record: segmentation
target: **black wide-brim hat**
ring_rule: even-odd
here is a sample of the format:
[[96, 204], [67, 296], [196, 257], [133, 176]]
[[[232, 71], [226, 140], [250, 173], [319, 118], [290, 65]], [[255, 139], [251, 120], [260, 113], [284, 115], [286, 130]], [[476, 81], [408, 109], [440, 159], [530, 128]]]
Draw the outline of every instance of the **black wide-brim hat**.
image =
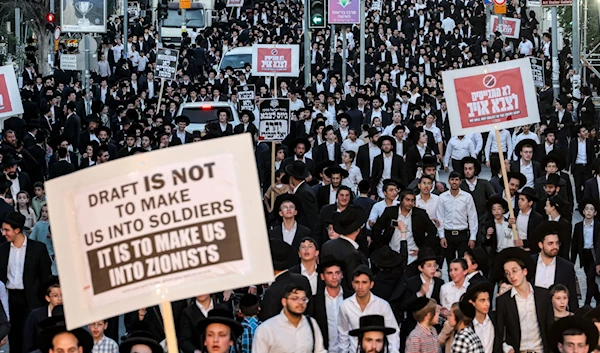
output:
[[592, 204], [590, 205], [594, 206], [595, 210], [597, 213], [597, 215], [600, 214], [600, 202], [598, 199], [590, 198], [589, 197], [581, 200], [578, 204], [580, 214], [583, 216], [583, 212], [587, 204]]
[[553, 184], [551, 185], [560, 186], [566, 186], [566, 181], [557, 173], [551, 173], [553, 174], [549, 174], [545, 180], [541, 182], [542, 185]]
[[402, 259], [401, 255], [397, 252], [392, 249], [388, 244], [374, 251], [371, 255], [371, 262], [375, 265], [381, 268], [393, 268], [397, 266], [401, 263]]
[[529, 197], [533, 202], [538, 202], [539, 200], [534, 189], [530, 187], [525, 187], [521, 189], [520, 195], [525, 195]]
[[119, 346], [119, 353], [131, 353], [132, 346], [139, 345], [145, 345], [149, 347], [153, 353], [164, 353], [163, 349], [160, 345], [152, 336], [149, 332], [141, 331], [135, 331], [130, 334], [125, 340], [123, 340]]
[[542, 241], [543, 238], [547, 235], [554, 234], [558, 235], [560, 227], [558, 222], [554, 221], [546, 221], [548, 220], [542, 222], [534, 228], [532, 234], [528, 234], [529, 242], [530, 247], [534, 249], [538, 249], [538, 243]]
[[249, 122], [253, 122], [255, 119], [254, 114], [249, 110], [242, 110], [240, 114], [240, 120], [243, 115], [248, 115], [249, 119]]
[[342, 178], [346, 178], [349, 176], [349, 172], [345, 169], [338, 166], [334, 166], [334, 167], [327, 168], [324, 173], [327, 177], [331, 178], [333, 174], [341, 174]]
[[[511, 171], [506, 173], [508, 174], [507, 175], [508, 181], [513, 178], [519, 180], [520, 184], [519, 186], [522, 187], [526, 184], [527, 181], [526, 176], [519, 172]], [[503, 177], [500, 177], [499, 182], [501, 186], [505, 186], [504, 185]]]
[[394, 334], [396, 332], [396, 328], [385, 327], [385, 321], [383, 316], [379, 315], [366, 315], [359, 318], [359, 328], [349, 331], [349, 335], [354, 337], [358, 336], [367, 332], [382, 332], [386, 335]]
[[417, 163], [416, 162], [417, 167], [425, 168], [428, 167], [437, 167], [439, 164], [436, 157], [434, 156], [428, 155], [424, 155], [421, 161]]
[[278, 239], [270, 239], [271, 258], [272, 260], [274, 270], [281, 271], [286, 270], [294, 266], [298, 263], [298, 254], [294, 250], [291, 245], [282, 240]]
[[341, 113], [336, 116], [336, 120], [339, 124], [342, 118], [346, 118], [348, 122], [348, 125], [351, 125], [352, 121], [352, 119], [350, 115], [346, 113]]
[[21, 159], [17, 159], [10, 153], [8, 153], [3, 156], [1, 163], [0, 161], [0, 170], [2, 170], [6, 168], [11, 167], [18, 164], [22, 161]]
[[598, 344], [599, 331], [593, 321], [585, 317], [579, 316], [568, 316], [558, 320], [551, 326], [549, 337], [549, 347], [551, 348], [552, 352], [559, 353], [558, 344], [562, 340], [564, 331], [571, 329], [577, 329], [583, 332], [586, 336], [586, 343], [589, 347], [590, 351], [593, 351]]
[[291, 202], [295, 205], [296, 211], [300, 212], [301, 208], [301, 203], [297, 196], [293, 194], [287, 193], [285, 194], [279, 195], [275, 200], [273, 211], [273, 212], [278, 213], [280, 207], [282, 203], [287, 202]]
[[488, 266], [489, 256], [486, 250], [482, 247], [476, 247], [472, 249], [470, 248], [469, 248], [465, 251], [473, 258], [474, 262], [478, 264], [478, 268], [480, 271], [484, 271], [487, 266]]
[[335, 256], [331, 255], [326, 255], [325, 257], [321, 259], [317, 268], [317, 271], [319, 274], [324, 272], [325, 269], [330, 267], [332, 266], [336, 266], [340, 267], [341, 271], [343, 272], [345, 268], [345, 262], [342, 260], [338, 260]]
[[333, 228], [335, 232], [341, 235], [347, 235], [352, 233], [358, 230], [364, 226], [366, 222], [368, 217], [364, 209], [360, 207], [356, 206], [350, 206], [345, 210], [338, 214], [337, 218], [333, 221]]
[[5, 218], [2, 223], [6, 223], [10, 225], [14, 228], [18, 228], [22, 230], [24, 229], [24, 227], [26, 219], [24, 215], [23, 215], [19, 212], [14, 211], [10, 211], [5, 217]]
[[474, 319], [476, 314], [476, 310], [473, 304], [469, 302], [466, 295], [463, 295], [460, 301], [459, 302], [459, 308], [461, 312], [462, 312], [464, 316], [469, 318]]
[[[197, 327], [198, 332], [205, 333], [207, 327], [211, 324], [217, 323], [225, 325], [230, 327], [232, 333], [235, 338], [241, 337], [244, 330], [243, 326], [234, 319], [232, 313], [226, 309], [216, 308], [208, 312], [208, 317], [198, 322]], [[232, 337], [233, 341], [235, 339]]]
[[300, 180], [303, 180], [309, 177], [310, 174], [304, 162], [300, 161], [295, 161], [291, 164], [286, 166], [285, 169], [285, 173], [288, 175]]
[[475, 170], [475, 174], [477, 177], [480, 173], [482, 168], [481, 166], [481, 163], [476, 158], [469, 156], [465, 157], [461, 160], [461, 167], [463, 171], [464, 169], [464, 164], [469, 163], [475, 164], [474, 165]]
[[46, 318], [39, 323], [39, 326], [44, 328], [37, 336], [36, 340], [37, 348], [42, 352], [49, 352], [49, 350], [53, 348], [53, 339], [57, 334], [68, 332], [74, 335], [78, 341], [78, 345], [82, 347], [83, 353], [87, 353], [91, 352], [94, 346], [93, 338], [89, 332], [83, 328], [79, 328], [72, 330], [67, 330], [64, 315], [57, 315]]
[[505, 278], [504, 273], [504, 264], [509, 261], [513, 260], [517, 260], [521, 262], [528, 271], [527, 277], [529, 280], [533, 276], [535, 268], [535, 264], [529, 252], [526, 251], [521, 248], [514, 247], [510, 247], [503, 250], [495, 256], [494, 260], [493, 273], [492, 271], [494, 281], [499, 281]]
[[483, 281], [476, 284], [471, 284], [468, 288], [463, 297], [463, 299], [476, 301], [475, 293], [476, 294], [477, 293], [484, 292], [484, 291], [489, 293], [490, 295], [490, 299], [492, 299], [492, 295], [494, 291], [494, 283], [493, 283], [489, 281]]
[[534, 151], [538, 145], [536, 141], [532, 139], [524, 139], [520, 141], [519, 141], [515, 147], [514, 152], [517, 157], [520, 157], [520, 153], [523, 147], [527, 146], [531, 146], [532, 147]]
[[384, 141], [390, 141], [390, 142], [392, 146], [392, 151], [395, 151], [396, 149], [396, 142], [395, 138], [391, 136], [386, 135], [384, 136], [380, 136], [378, 140], [377, 139], [377, 144], [380, 149], [382, 148], [382, 145]]
[[499, 196], [494, 196], [489, 199], [486, 206], [489, 212], [491, 213], [491, 210], [494, 204], [500, 204], [503, 208], [505, 214], [507, 210], [508, 212], [508, 202], [501, 197]]
[[417, 265], [422, 265], [427, 261], [434, 260], [438, 261], [438, 257], [432, 249], [428, 247], [424, 247], [419, 250], [416, 261]]
[[184, 115], [180, 115], [175, 118], [175, 123], [183, 122], [187, 125], [191, 124], [190, 123], [190, 118]]
[[298, 144], [302, 143], [305, 147], [305, 153], [307, 153], [310, 151], [311, 147], [310, 140], [309, 142], [308, 138], [300, 137], [292, 141], [289, 147], [293, 151], [297, 145]]
[[12, 184], [12, 182], [8, 179], [4, 173], [0, 173], [0, 189], [4, 189], [9, 188]]
[[551, 162], [555, 162], [559, 171], [564, 170], [566, 166], [566, 159], [565, 155], [562, 151], [558, 150], [553, 150], [541, 160], [541, 169], [545, 169], [548, 163]]

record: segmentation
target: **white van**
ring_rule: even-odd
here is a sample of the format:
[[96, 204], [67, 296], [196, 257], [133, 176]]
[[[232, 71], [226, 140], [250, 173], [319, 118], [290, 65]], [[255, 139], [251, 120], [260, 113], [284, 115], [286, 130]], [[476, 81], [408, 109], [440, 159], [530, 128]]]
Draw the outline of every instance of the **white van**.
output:
[[[160, 28], [162, 41], [164, 46], [171, 44], [178, 46], [180, 45], [182, 36], [182, 12], [179, 8], [179, 1], [169, 1], [168, 6], [168, 17], [164, 19]], [[185, 18], [186, 22], [186, 28], [188, 32], [196, 28], [202, 30], [208, 27], [212, 26], [212, 15], [214, 0], [191, 0], [191, 9], [186, 10], [186, 14]]]
[[252, 47], [245, 46], [247, 47], [242, 47], [234, 48], [226, 52], [222, 58], [216, 71], [219, 72], [227, 67], [231, 67], [235, 70], [243, 70], [246, 63], [252, 64]]
[[207, 123], [218, 120], [218, 116], [217, 114], [218, 110], [223, 108], [227, 110], [229, 117], [228, 121], [234, 127], [240, 123], [240, 121], [237, 109], [227, 102], [192, 102], [181, 104], [178, 111], [178, 116], [184, 115], [190, 119], [190, 125], [186, 126], [186, 131], [191, 132], [197, 130], [203, 133], [205, 132], [205, 127]]

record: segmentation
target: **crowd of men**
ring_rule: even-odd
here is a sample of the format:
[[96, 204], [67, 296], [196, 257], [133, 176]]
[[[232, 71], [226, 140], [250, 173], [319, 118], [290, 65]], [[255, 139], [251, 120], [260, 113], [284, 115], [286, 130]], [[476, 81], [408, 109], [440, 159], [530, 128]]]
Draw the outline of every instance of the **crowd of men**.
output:
[[[264, 196], [275, 282], [203, 295], [172, 303], [179, 349], [184, 353], [390, 352], [394, 353], [599, 352], [600, 309], [597, 279], [600, 274], [600, 178], [598, 118], [592, 99], [600, 85], [593, 73], [577, 93], [573, 88], [574, 74], [568, 39], [559, 54], [560, 96], [554, 98], [551, 86], [550, 33], [540, 33], [540, 23], [522, 0], [509, 2], [506, 16], [521, 19], [520, 40], [503, 38], [498, 32], [486, 35], [486, 9], [482, 1], [384, 1], [382, 9], [368, 11], [365, 49], [359, 46], [360, 26], [338, 26], [335, 34], [328, 29], [313, 31], [310, 54], [311, 83], [299, 78], [252, 77], [250, 62], [238, 72], [229, 66], [218, 72], [214, 69], [228, 50], [257, 43], [303, 43], [303, 6], [299, 2], [247, 1], [243, 8], [217, 10], [212, 27], [202, 30], [191, 29], [182, 37], [177, 80], [167, 82], [158, 107], [160, 84], [154, 76], [157, 49], [162, 47], [155, 25], [136, 19], [124, 44], [121, 18], [111, 18], [99, 52], [98, 67], [93, 71], [89, 96], [76, 74], [59, 69], [64, 46], [57, 52], [53, 74], [45, 76], [32, 55], [22, 73], [24, 115], [5, 120], [0, 149], [0, 219], [3, 223], [0, 250], [0, 342], [13, 352], [160, 353], [166, 348], [160, 307], [145, 308], [67, 332], [44, 192], [44, 181], [135, 154], [240, 133], [253, 134], [257, 169]], [[541, 123], [501, 131], [499, 145], [494, 134], [453, 135], [441, 80], [442, 71], [506, 61], [527, 56], [545, 58], [546, 85], [537, 91]], [[181, 105], [190, 102], [225, 101], [237, 110], [237, 92], [250, 83], [256, 86], [257, 100], [272, 97], [289, 98], [292, 112], [290, 135], [275, 145], [258, 142], [254, 111], [241, 111], [241, 124], [232, 127], [227, 110], [218, 111], [219, 121], [208, 125], [206, 131], [186, 131], [191, 119], [177, 114]], [[359, 52], [366, 51], [366, 82], [359, 83]], [[506, 158], [507, 180], [502, 177], [499, 146]], [[345, 32], [347, 51], [343, 50], [341, 30]], [[479, 177], [491, 170], [490, 180]]]

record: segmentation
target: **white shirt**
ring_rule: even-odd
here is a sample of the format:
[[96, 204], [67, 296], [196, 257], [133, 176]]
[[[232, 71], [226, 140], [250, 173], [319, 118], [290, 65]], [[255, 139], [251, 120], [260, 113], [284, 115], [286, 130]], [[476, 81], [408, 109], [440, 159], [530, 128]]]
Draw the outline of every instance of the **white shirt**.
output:
[[295, 237], [295, 234], [297, 230], [297, 222], [294, 222], [293, 228], [289, 230], [288, 231], [282, 223], [282, 231], [283, 241], [289, 244], [291, 246]]
[[536, 265], [535, 282], [535, 286], [548, 289], [555, 284], [556, 262], [556, 258], [553, 258], [549, 265], [544, 264], [542, 260], [542, 256], [538, 254], [538, 260]]
[[[514, 246], [514, 241], [512, 231], [509, 227], [509, 224], [506, 220], [501, 223], [494, 222], [495, 226], [497, 241], [497, 253], [507, 248]], [[523, 237], [519, 239], [524, 239]], [[487, 232], [487, 228], [485, 231]]]
[[376, 145], [372, 145], [370, 142], [369, 144], [369, 148], [370, 168], [370, 172], [372, 172], [374, 158], [380, 154], [381, 154], [381, 149]]
[[[10, 188], [11, 193], [14, 197], [21, 191], [20, 182], [17, 174], [17, 178], [16, 178], [13, 180], [11, 179], [12, 184]], [[67, 157], [67, 159], [65, 160], [69, 161], [69, 157], [70, 155], [68, 152]]]
[[476, 157], [475, 148], [473, 142], [470, 138], [464, 137], [460, 140], [457, 136], [453, 136], [449, 141], [447, 145], [446, 152], [444, 158], [444, 166], [449, 168], [451, 159], [457, 160], [461, 160], [468, 156]]
[[546, 154], [548, 154], [554, 150], [554, 144], [548, 145], [548, 143], [546, 142], [544, 143]]
[[342, 185], [348, 186], [350, 188], [356, 193], [357, 186], [363, 178], [362, 179], [362, 174], [360, 170], [356, 165], [352, 165], [349, 170], [347, 170], [345, 164], [343, 163], [339, 165], [343, 169], [348, 171], [348, 177], [343, 179], [342, 181]]
[[445, 192], [440, 195], [440, 199], [438, 203], [437, 214], [437, 218], [440, 223], [440, 227], [438, 233], [440, 238], [444, 238], [445, 236], [444, 230], [463, 230], [469, 228], [470, 230], [470, 236], [469, 240], [475, 240], [478, 229], [478, 220], [474, 202], [472, 196], [464, 190], [460, 189], [456, 197], [452, 196], [450, 190]]
[[439, 197], [438, 195], [430, 194], [430, 198], [426, 201], [422, 199], [421, 194], [420, 194], [416, 196], [416, 206], [425, 210], [427, 213], [430, 219], [434, 219], [438, 216], [436, 214], [437, 210], [437, 206], [439, 201]]
[[528, 239], [528, 234], [527, 234], [529, 219], [532, 210], [530, 209], [528, 213], [519, 212], [519, 213], [516, 220], [517, 231], [518, 230], [519, 239]]
[[[407, 264], [411, 264], [413, 262], [417, 259], [417, 255], [410, 255], [411, 251], [418, 251], [419, 249], [415, 242], [412, 231], [412, 209], [405, 217], [401, 211], [401, 207], [399, 207], [397, 219], [405, 224], [406, 228], [406, 234], [407, 248], [409, 255], [407, 260]], [[390, 246], [395, 252], [400, 252], [402, 236], [401, 232], [397, 229], [395, 229], [390, 242]]]
[[[502, 150], [506, 153], [504, 157], [512, 155], [513, 150], [512, 143], [512, 139], [509, 131], [503, 129], [500, 133]], [[485, 153], [486, 161], [489, 161], [490, 153], [497, 153], [498, 151], [495, 134], [490, 133], [487, 139], [485, 147]]]
[[214, 304], [212, 298], [209, 305], [206, 309], [200, 302], [199, 303], [196, 299], [195, 303], [196, 305], [200, 310], [206, 319], [207, 316], [208, 318], [208, 312], [214, 309]]
[[267, 320], [258, 327], [255, 333], [251, 352], [271, 353], [325, 353], [328, 351], [324, 349], [322, 334], [316, 321], [312, 318], [310, 319], [312, 323], [312, 330], [314, 330], [314, 352], [313, 349], [313, 334], [311, 330], [311, 326], [307, 320], [306, 316], [303, 315], [297, 327], [292, 324], [285, 315], [282, 309], [281, 313]]
[[384, 154], [383, 155], [383, 169], [382, 176], [379, 182], [377, 187], [378, 193], [381, 198], [385, 197], [383, 193], [383, 181], [391, 178], [392, 160], [393, 162], [394, 153], [390, 153], [389, 157]]
[[[532, 351], [541, 352], [543, 351], [543, 347], [538, 324], [535, 304], [533, 287], [529, 283], [530, 289], [530, 293], [527, 298], [524, 298], [519, 295], [515, 288], [512, 288], [510, 294], [515, 300], [518, 311], [521, 335], [520, 348], [521, 351]], [[507, 352], [511, 347], [504, 343], [503, 348], [504, 352]]]
[[[432, 277], [432, 279], [429, 282], [429, 288], [426, 294], [424, 295], [428, 298], [431, 298], [435, 286], [435, 282]], [[423, 284], [427, 283], [422, 274], [418, 275], [420, 276], [421, 281]], [[422, 297], [420, 290], [416, 293], [417, 297]]]
[[325, 288], [324, 292], [325, 300], [325, 305], [327, 320], [329, 344], [328, 348], [328, 352], [338, 352], [338, 319], [341, 306], [344, 300], [343, 295], [343, 290], [340, 286], [340, 292], [336, 297], [332, 297]]
[[479, 323], [476, 318], [473, 321], [473, 325], [476, 333], [480, 339], [484, 349], [485, 353], [493, 353], [493, 349], [495, 336], [494, 325], [487, 314], [483, 322], [484, 323]]
[[330, 192], [329, 193], [329, 204], [334, 204], [336, 202], [336, 198], [337, 190], [334, 190], [333, 186], [331, 185], [329, 185]]
[[[396, 328], [396, 333], [388, 335], [389, 349], [389, 353], [398, 353], [400, 343], [398, 334], [399, 330], [398, 324], [388, 302], [378, 297], [371, 293], [369, 301], [363, 312], [357, 301], [355, 294], [344, 300], [340, 308], [340, 312], [338, 320], [338, 324], [339, 338], [338, 336], [339, 347], [338, 352], [357, 352], [357, 338], [349, 336], [349, 330], [358, 329], [360, 317], [368, 315], [380, 315], [384, 317], [385, 327]], [[263, 353], [263, 351], [255, 351]]]
[[453, 304], [460, 301], [460, 297], [465, 293], [469, 285], [469, 283], [466, 278], [465, 278], [461, 287], [457, 287], [455, 282], [451, 281], [442, 285], [440, 289], [440, 297], [441, 305], [446, 308], [450, 310], [452, 305]]
[[576, 164], [587, 164], [586, 140], [581, 141], [578, 137], [577, 142], [578, 146], [577, 151]]
[[585, 220], [583, 222], [583, 231], [584, 249], [589, 249], [593, 250], [594, 246], [593, 241], [593, 234], [594, 224], [593, 219], [589, 226]]
[[302, 263], [300, 264], [301, 274], [304, 276], [308, 279], [311, 286], [312, 294], [312, 295], [316, 295], [317, 291], [318, 278], [318, 274], [315, 266], [315, 271], [311, 274], [309, 274], [307, 269], [306, 269]]
[[354, 142], [349, 139], [345, 139], [342, 144], [341, 146], [341, 150], [342, 154], [347, 151], [354, 151], [355, 153], [359, 153], [358, 152], [359, 147], [365, 144], [361, 139], [356, 139]]
[[[378, 218], [382, 215], [386, 208], [388, 207], [385, 200], [380, 200], [382, 201], [377, 202], [372, 206], [368, 221], [376, 222]], [[394, 199], [391, 206], [399, 205], [399, 201], [395, 200]], [[367, 229], [371, 230], [371, 227], [369, 226], [369, 222], [367, 222], [367, 226], [366, 224]]]
[[326, 146], [328, 154], [328, 159], [332, 161], [336, 160], [335, 159], [335, 143], [332, 143], [326, 142]]
[[520, 161], [520, 171], [526, 178], [526, 183], [523, 187], [527, 186], [528, 187], [534, 187], [534, 177], [533, 164], [531, 160], [528, 166], [524, 164], [522, 158]]
[[23, 290], [24, 288], [23, 278], [25, 257], [27, 249], [28, 240], [26, 236], [24, 238], [24, 242], [20, 248], [18, 248], [12, 243], [10, 243], [10, 247], [8, 263], [7, 279], [6, 288], [11, 289]]

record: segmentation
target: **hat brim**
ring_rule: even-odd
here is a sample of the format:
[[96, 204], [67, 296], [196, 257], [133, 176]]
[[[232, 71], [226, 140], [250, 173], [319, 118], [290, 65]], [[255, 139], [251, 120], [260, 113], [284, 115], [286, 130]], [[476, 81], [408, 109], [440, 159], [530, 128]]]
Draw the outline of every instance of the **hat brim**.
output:
[[494, 260], [493, 277], [496, 282], [505, 279], [504, 270], [504, 264], [509, 261], [514, 260], [518, 260], [523, 263], [524, 267], [528, 270], [527, 278], [529, 279], [533, 276], [535, 268], [535, 264], [530, 254], [526, 251], [521, 248], [514, 247], [510, 247], [503, 250], [495, 256]]
[[[512, 178], [518, 179], [520, 183], [520, 187], [526, 186], [525, 185], [527, 181], [526, 177], [521, 173], [517, 172], [508, 172], [507, 175], [508, 180], [510, 181], [511, 177]], [[504, 183], [502, 176], [499, 180], [500, 185], [502, 186], [504, 185]]]
[[477, 159], [470, 156], [466, 156], [468, 157], [464, 157], [461, 161], [461, 167], [464, 171], [464, 165], [468, 163], [470, 163], [474, 164], [475, 170], [475, 175], [479, 175], [480, 174], [482, 169], [481, 164]]
[[[82, 328], [78, 328], [70, 331], [66, 330], [66, 326], [61, 325], [57, 326], [52, 326], [47, 328], [43, 330], [38, 334], [36, 342], [37, 344], [37, 348], [42, 352], [47, 352], [54, 347], [52, 342], [55, 336], [61, 333], [68, 332], [72, 334], [77, 338], [79, 346], [81, 346], [84, 353], [88, 353], [92, 351], [94, 345], [92, 336], [89, 332]], [[152, 352], [155, 353], [161, 353], [159, 352]], [[128, 350], [127, 353], [131, 353]]]
[[490, 198], [487, 203], [487, 209], [491, 212], [492, 207], [496, 204], [500, 204], [503, 208], [505, 212], [506, 211], [508, 210], [508, 202], [501, 197], [492, 197], [494, 198]]
[[292, 164], [285, 166], [285, 171], [287, 175], [292, 176], [297, 179], [301, 179], [303, 180], [307, 178], [310, 174], [308, 170], [309, 169], [304, 168], [304, 172], [301, 174], [293, 170], [293, 164]]
[[152, 353], [164, 353], [164, 351], [158, 342], [149, 338], [143, 337], [132, 337], [124, 340], [119, 346], [119, 353], [131, 353], [131, 348], [134, 346], [139, 344], [148, 346], [151, 349]]
[[584, 316], [568, 316], [560, 319], [553, 324], [550, 330], [549, 338], [550, 342], [549, 347], [555, 352], [559, 352], [558, 347], [558, 342], [562, 339], [564, 331], [568, 329], [580, 329], [586, 336], [586, 343], [588, 344], [591, 351], [597, 346], [599, 334], [597, 327], [591, 320]]
[[535, 150], [538, 145], [533, 139], [524, 139], [517, 143], [517, 144], [514, 149], [514, 152], [517, 157], [520, 157], [520, 153], [523, 147], [527, 145], [529, 145], [533, 148], [534, 152]]
[[[356, 210], [358, 210], [352, 223], [342, 226], [339, 222], [339, 215], [333, 224], [333, 228], [335, 232], [341, 235], [345, 235], [350, 234], [358, 230], [366, 224], [368, 217], [364, 209], [355, 207]], [[347, 210], [343, 212], [345, 212], [349, 209], [345, 209]]]
[[349, 176], [349, 172], [346, 170], [340, 167], [330, 167], [332, 168], [327, 168], [324, 173], [327, 177], [331, 178], [333, 174], [342, 174], [340, 175], [344, 178], [346, 178]]
[[200, 333], [204, 333], [207, 327], [211, 324], [217, 323], [229, 326], [233, 334], [237, 337], [241, 337], [244, 330], [242, 325], [236, 321], [225, 317], [213, 316], [200, 321], [197, 325], [197, 328]]
[[396, 149], [396, 142], [395, 138], [385, 135], [387, 136], [380, 136], [378, 140], [377, 139], [377, 144], [380, 149], [382, 148], [382, 145], [384, 141], [388, 141], [391, 143], [393, 151], [394, 150]]
[[590, 198], [584, 198], [578, 203], [579, 209], [580, 214], [583, 216], [583, 212], [585, 207], [587, 204], [591, 204], [594, 206], [595, 210], [597, 213], [597, 215], [600, 214], [600, 209], [599, 211], [600, 206], [600, 202], [596, 199]]
[[367, 326], [356, 329], [349, 331], [349, 335], [354, 337], [358, 336], [367, 332], [383, 332], [386, 336], [389, 335], [393, 334], [397, 331], [396, 330], [395, 328], [391, 328], [380, 326]]
[[293, 150], [295, 149], [296, 145], [300, 143], [304, 144], [305, 148], [305, 153], [307, 153], [310, 151], [311, 147], [310, 141], [306, 138], [302, 137], [298, 138], [296, 138], [290, 145], [290, 149]]

